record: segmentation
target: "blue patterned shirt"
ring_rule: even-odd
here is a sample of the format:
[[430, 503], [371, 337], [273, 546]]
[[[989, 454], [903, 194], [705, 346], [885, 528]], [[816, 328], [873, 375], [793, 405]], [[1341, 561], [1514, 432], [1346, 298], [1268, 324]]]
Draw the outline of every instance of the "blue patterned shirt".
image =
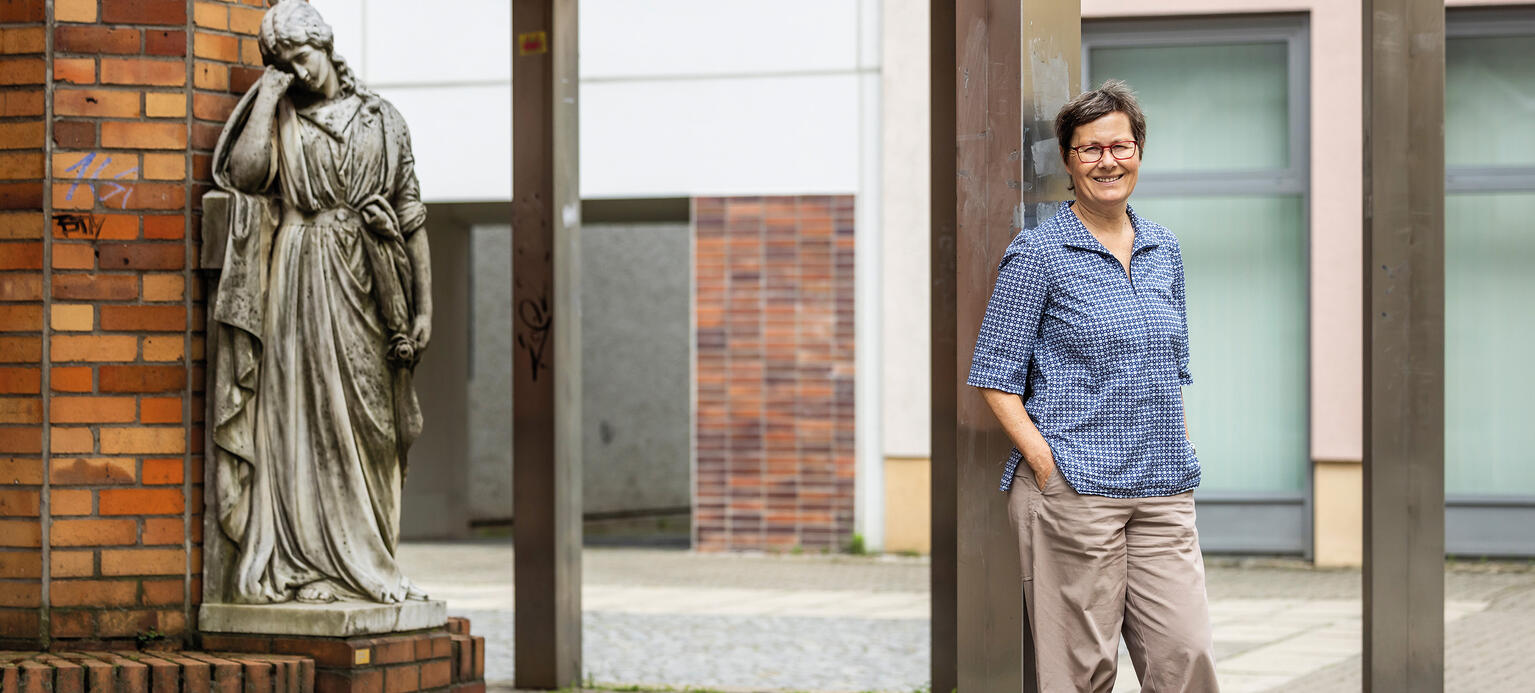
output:
[[[1178, 241], [1168, 229], [1129, 213], [1135, 234], [1128, 278], [1121, 263], [1089, 231], [1067, 205], [1037, 227], [1021, 232], [1008, 246], [979, 332], [967, 384], [1023, 396], [1026, 410], [1050, 446], [1059, 472], [1077, 493], [1122, 498], [1174, 495], [1195, 488], [1200, 481], [1200, 466], [1184, 431], [1181, 385], [1191, 383], [1183, 269]], [[1000, 489], [1008, 492], [1023, 456], [1015, 447], [1005, 465]]]

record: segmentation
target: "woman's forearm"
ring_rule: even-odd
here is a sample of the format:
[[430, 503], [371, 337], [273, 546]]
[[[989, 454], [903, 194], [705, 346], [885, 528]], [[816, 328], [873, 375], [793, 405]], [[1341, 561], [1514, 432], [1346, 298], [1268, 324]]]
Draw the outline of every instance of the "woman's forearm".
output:
[[1053, 455], [1048, 444], [1028, 414], [1020, 397], [1015, 394], [999, 390], [982, 388], [981, 394], [1013, 443], [1017, 447], [1024, 458], [1036, 471], [1045, 471], [1042, 466], [1053, 463]]

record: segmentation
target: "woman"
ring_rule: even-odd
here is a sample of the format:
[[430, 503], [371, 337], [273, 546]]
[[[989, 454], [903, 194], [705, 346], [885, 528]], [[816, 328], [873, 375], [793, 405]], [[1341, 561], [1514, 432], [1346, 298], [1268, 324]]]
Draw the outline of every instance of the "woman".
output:
[[1136, 215], [1127, 203], [1137, 179], [1145, 138], [1145, 117], [1125, 84], [1114, 80], [1071, 100], [1058, 114], [1054, 127], [1076, 199], [1038, 227], [1021, 232], [1006, 249], [976, 345], [968, 382], [979, 389], [1015, 445], [1000, 486], [1010, 493], [1009, 514], [1018, 533], [1025, 595], [1041, 691], [1110, 691], [1115, 681], [1119, 635], [1123, 634], [1144, 691], [1217, 691], [1201, 555], [1195, 530], [1193, 492], [1201, 472], [1187, 433], [1180, 386], [1191, 383], [1182, 262], [1177, 240], [1169, 230]]
[[215, 409], [219, 521], [239, 552], [228, 574], [227, 598], [245, 602], [364, 600], [389, 603], [424, 597], [402, 573], [394, 557], [406, 452], [422, 426], [410, 373], [429, 338], [432, 310], [427, 237], [405, 122], [391, 105], [359, 86], [345, 63], [333, 53], [333, 31], [307, 1], [289, 0], [276, 4], [263, 18], [258, 41], [268, 68], [231, 115], [214, 156], [215, 179], [232, 196], [232, 229], [215, 312], [220, 328]]

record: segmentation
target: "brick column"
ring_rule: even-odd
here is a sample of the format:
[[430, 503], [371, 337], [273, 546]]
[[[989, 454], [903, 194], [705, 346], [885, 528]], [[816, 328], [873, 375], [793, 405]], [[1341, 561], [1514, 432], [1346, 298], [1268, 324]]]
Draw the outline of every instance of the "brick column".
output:
[[88, 643], [188, 636], [201, 594], [203, 399], [203, 295], [196, 269], [199, 200], [208, 187], [211, 154], [222, 123], [240, 94], [259, 74], [260, 59], [254, 38], [265, 6], [261, 1], [112, 0], [0, 0], [0, 331], [0, 548], [0, 639], [21, 646], [64, 648]]

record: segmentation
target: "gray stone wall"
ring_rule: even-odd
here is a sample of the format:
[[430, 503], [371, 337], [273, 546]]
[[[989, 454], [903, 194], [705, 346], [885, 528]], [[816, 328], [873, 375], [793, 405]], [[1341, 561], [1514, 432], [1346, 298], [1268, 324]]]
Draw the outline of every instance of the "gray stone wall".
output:
[[[582, 231], [582, 304], [584, 440], [584, 513], [642, 512], [689, 507], [691, 501], [690, 464], [691, 416], [691, 340], [690, 227], [686, 224], [587, 225]], [[512, 369], [511, 243], [509, 226], [475, 226], [470, 234], [470, 284], [468, 398], [468, 510], [475, 521], [497, 521], [512, 517]]]
[[584, 512], [603, 513], [689, 507], [691, 501], [690, 460], [691, 416], [691, 340], [690, 229], [687, 224], [589, 225], [582, 230], [582, 276]]
[[423, 432], [411, 450], [401, 509], [401, 536], [407, 539], [450, 539], [468, 536], [471, 514], [465, 501], [472, 487], [468, 482], [468, 471], [466, 363], [469, 349], [469, 335], [464, 328], [469, 316], [468, 266], [470, 250], [468, 229], [446, 219], [429, 217], [427, 228], [432, 259], [434, 313], [432, 339], [415, 372], [415, 381], [424, 419]]
[[471, 291], [470, 352], [468, 393], [469, 448], [468, 503], [471, 516], [478, 521], [503, 521], [512, 518], [512, 363], [511, 248], [510, 225], [476, 226], [471, 229], [470, 278]]

